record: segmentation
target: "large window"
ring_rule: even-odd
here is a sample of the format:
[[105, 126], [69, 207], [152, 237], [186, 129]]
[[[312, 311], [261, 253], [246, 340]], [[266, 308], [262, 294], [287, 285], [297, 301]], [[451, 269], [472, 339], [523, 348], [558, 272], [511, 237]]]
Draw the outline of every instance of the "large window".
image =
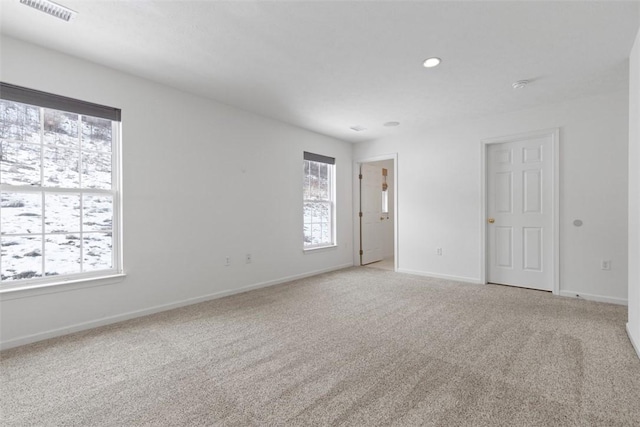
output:
[[304, 178], [303, 184], [304, 204], [304, 249], [310, 249], [336, 245], [335, 244], [335, 158], [304, 152], [303, 170]]
[[0, 89], [0, 188], [1, 192], [0, 215], [0, 289], [9, 289], [26, 285], [105, 276], [120, 272], [119, 251], [119, 188], [118, 171], [120, 123], [120, 110], [9, 85], [3, 83]]

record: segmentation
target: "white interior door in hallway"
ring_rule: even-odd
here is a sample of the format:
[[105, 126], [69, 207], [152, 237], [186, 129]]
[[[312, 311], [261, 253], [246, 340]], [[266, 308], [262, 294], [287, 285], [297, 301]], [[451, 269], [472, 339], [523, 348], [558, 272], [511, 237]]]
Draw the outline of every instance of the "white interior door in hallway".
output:
[[360, 170], [360, 204], [361, 250], [360, 255], [361, 265], [364, 265], [383, 260], [382, 233], [383, 220], [382, 213], [382, 168], [368, 164], [362, 164]]
[[555, 222], [555, 147], [557, 132], [543, 133], [487, 145], [487, 240], [488, 266], [487, 281], [491, 283], [503, 284], [550, 291], [554, 291], [555, 264], [554, 260]]

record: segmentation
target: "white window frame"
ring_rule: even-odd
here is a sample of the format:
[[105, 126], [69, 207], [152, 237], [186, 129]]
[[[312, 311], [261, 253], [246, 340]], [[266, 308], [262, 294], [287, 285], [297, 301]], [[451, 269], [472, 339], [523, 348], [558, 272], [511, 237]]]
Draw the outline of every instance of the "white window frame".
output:
[[[336, 170], [335, 159], [327, 157], [327, 159], [333, 160], [333, 163], [322, 161], [303, 159], [303, 165], [302, 169], [303, 177], [303, 184], [305, 179], [305, 162], [315, 162], [319, 164], [326, 164], [328, 167], [328, 171], [327, 175], [329, 183], [328, 199], [305, 199], [303, 194], [303, 243], [303, 251], [307, 252], [322, 249], [337, 247], [336, 234]], [[330, 242], [326, 243], [312, 244], [307, 244], [304, 237], [304, 205], [309, 202], [320, 202], [329, 204], [330, 222], [331, 229], [330, 232]], [[305, 152], [305, 158], [307, 154], [315, 155], [315, 154]], [[325, 156], [314, 155], [320, 158], [325, 157]]]
[[[111, 189], [51, 187], [41, 186], [0, 184], [0, 191], [5, 192], [32, 192], [44, 195], [49, 194], [79, 194], [82, 205], [84, 194], [104, 194], [112, 197], [112, 224], [111, 228], [112, 262], [112, 268], [87, 272], [71, 273], [5, 282], [0, 281], [0, 295], [9, 296], [18, 291], [47, 288], [60, 285], [82, 285], [88, 282], [105, 283], [112, 279], [124, 276], [122, 250], [122, 182], [121, 169], [122, 163], [121, 140], [121, 120], [109, 119], [112, 124], [111, 157]], [[2, 96], [3, 100], [30, 105], [39, 108], [40, 116], [40, 126], [41, 168], [43, 167], [42, 158], [42, 147], [46, 147], [42, 139], [44, 124], [43, 116], [44, 109], [65, 110], [47, 105], [39, 105], [34, 102], [27, 102]], [[80, 235], [81, 243], [86, 232], [90, 235], [91, 231], [84, 232], [82, 218], [80, 218], [80, 233], [70, 233]], [[75, 111], [68, 111], [77, 115], [80, 123], [83, 116], [97, 117], [87, 113], [79, 113]], [[40, 233], [32, 233], [31, 236], [39, 235], [43, 236], [43, 248], [47, 234], [43, 228]], [[31, 91], [43, 97], [49, 94], [36, 91]], [[90, 150], [80, 150], [80, 156], [85, 152], [93, 152]], [[83, 254], [81, 249], [79, 261], [83, 262]], [[66, 99], [55, 95], [49, 95], [54, 98]], [[44, 262], [46, 254], [43, 249], [42, 256]], [[42, 208], [44, 217], [45, 206], [43, 201]], [[34, 144], [22, 141], [15, 141], [21, 143]], [[70, 100], [80, 103], [84, 101]], [[90, 106], [102, 107], [86, 103]], [[77, 131], [81, 133], [81, 125]], [[79, 177], [81, 184], [82, 172]], [[10, 86], [2, 83], [3, 87]], [[0, 258], [0, 268], [2, 262]]]

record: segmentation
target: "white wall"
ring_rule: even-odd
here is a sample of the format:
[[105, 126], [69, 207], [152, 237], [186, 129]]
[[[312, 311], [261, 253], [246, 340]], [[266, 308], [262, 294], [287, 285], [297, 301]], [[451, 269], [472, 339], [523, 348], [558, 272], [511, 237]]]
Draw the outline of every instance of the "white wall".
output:
[[629, 320], [627, 326], [629, 336], [639, 356], [640, 356], [640, 33], [639, 31], [630, 58], [629, 119], [629, 271], [628, 296]]
[[[481, 140], [549, 128], [560, 127], [560, 263], [560, 293], [625, 304], [627, 297], [627, 173], [628, 95], [626, 91], [575, 100], [555, 105], [481, 118], [439, 128], [428, 128], [418, 132], [401, 134], [369, 143], [358, 144], [354, 150], [354, 158], [366, 158], [390, 152], [398, 152], [398, 190], [403, 195], [399, 200], [397, 220], [399, 224], [399, 270], [403, 271], [476, 282], [481, 280]], [[612, 260], [612, 271], [602, 271], [599, 264], [601, 259]], [[585, 224], [579, 228], [572, 226], [573, 219], [581, 219]], [[443, 248], [443, 256], [435, 255], [438, 247]]]
[[[120, 108], [123, 116], [124, 234], [124, 265], [128, 277], [116, 284], [10, 299], [3, 295], [0, 305], [2, 346], [8, 347], [201, 299], [219, 293], [234, 292], [244, 288], [352, 265], [352, 206], [351, 202], [352, 148], [350, 144], [225, 106], [206, 99], [10, 38], [2, 38], [0, 79], [5, 82]], [[337, 230], [338, 248], [306, 254], [302, 252], [302, 154], [304, 150], [335, 157], [337, 169]], [[253, 263], [244, 264], [245, 253], [252, 253]], [[231, 256], [232, 266], [224, 267], [225, 256]]]
[[391, 159], [379, 161], [369, 163], [381, 168], [386, 168], [388, 172], [387, 180], [388, 188], [389, 211], [383, 222], [381, 241], [382, 241], [383, 255], [384, 258], [389, 258], [394, 256], [394, 226], [395, 216], [393, 199], [394, 197], [394, 182], [393, 178], [394, 172], [393, 163], [395, 162]]

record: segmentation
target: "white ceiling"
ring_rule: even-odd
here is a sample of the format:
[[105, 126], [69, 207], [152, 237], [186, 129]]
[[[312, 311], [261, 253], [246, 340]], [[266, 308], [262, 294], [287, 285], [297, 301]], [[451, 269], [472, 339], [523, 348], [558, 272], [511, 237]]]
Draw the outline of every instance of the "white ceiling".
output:
[[[412, 129], [501, 112], [512, 111], [627, 87], [627, 60], [640, 20], [640, 1], [556, 2], [520, 1], [501, 2], [305, 1], [115, 1], [57, 0], [80, 14], [69, 24], [19, 4], [19, 0], [0, 0], [2, 33], [150, 79], [311, 130], [352, 142], [365, 141]], [[440, 56], [444, 62], [436, 69], [424, 69], [420, 63], [429, 56]], [[515, 91], [510, 84], [519, 79], [533, 80], [526, 89]], [[381, 126], [386, 121], [402, 122], [396, 129]], [[349, 128], [358, 124], [368, 130], [358, 133]]]

